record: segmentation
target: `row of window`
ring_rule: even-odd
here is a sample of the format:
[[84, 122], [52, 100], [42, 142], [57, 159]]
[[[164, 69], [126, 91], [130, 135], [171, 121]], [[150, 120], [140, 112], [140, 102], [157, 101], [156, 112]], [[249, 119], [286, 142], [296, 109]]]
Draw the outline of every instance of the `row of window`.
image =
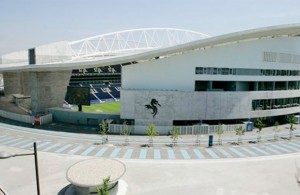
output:
[[195, 74], [199, 74], [218, 75], [242, 75], [261, 76], [298, 76], [300, 75], [300, 71], [298, 70], [284, 70], [264, 69], [252, 69], [232, 68], [226, 68], [208, 67], [196, 67], [195, 72]]
[[257, 89], [258, 91], [277, 90], [298, 90], [300, 88], [300, 84], [299, 81], [275, 81], [277, 82], [272, 81], [270, 82], [257, 82]]
[[274, 62], [285, 63], [300, 64], [300, 55], [289, 54], [285, 53], [268, 52], [263, 52], [263, 61], [266, 62]]
[[300, 71], [296, 70], [276, 70], [266, 69], [262, 69], [261, 71], [261, 75], [266, 76], [299, 76], [299, 73]]
[[300, 97], [295, 97], [291, 98], [286, 98], [268, 99], [264, 99], [252, 100], [252, 109], [253, 111], [257, 110], [261, 110], [278, 109], [283, 108], [296, 107], [300, 106]]
[[236, 69], [228, 68], [222, 68], [206, 67], [196, 67], [196, 74], [213, 74], [230, 75], [236, 75]]

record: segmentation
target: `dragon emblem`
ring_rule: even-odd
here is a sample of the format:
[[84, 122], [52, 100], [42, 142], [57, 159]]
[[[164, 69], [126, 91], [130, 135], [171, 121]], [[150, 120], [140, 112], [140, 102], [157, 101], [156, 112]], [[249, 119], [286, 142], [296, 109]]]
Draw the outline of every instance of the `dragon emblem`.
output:
[[153, 118], [154, 118], [158, 111], [157, 109], [157, 105], [161, 107], [161, 106], [156, 99], [151, 99], [151, 100], [150, 104], [145, 105], [146, 110], [147, 109], [151, 109], [152, 110]]

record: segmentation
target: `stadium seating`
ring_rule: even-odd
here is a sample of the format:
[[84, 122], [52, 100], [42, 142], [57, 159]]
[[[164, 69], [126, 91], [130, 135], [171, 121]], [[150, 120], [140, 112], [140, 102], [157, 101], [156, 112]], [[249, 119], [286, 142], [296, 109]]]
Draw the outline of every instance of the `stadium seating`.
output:
[[109, 88], [111, 92], [110, 92], [114, 97], [115, 98], [119, 99], [120, 97], [120, 91], [116, 88], [118, 87], [109, 87]]
[[[120, 97], [121, 77], [120, 79], [121, 73], [121, 65], [113, 65], [105, 67], [99, 67], [83, 69], [76, 69], [72, 71], [72, 76], [69, 85], [71, 86], [90, 87], [90, 94], [91, 92], [90, 99], [91, 103], [100, 103], [103, 101], [117, 101]], [[111, 74], [113, 76], [107, 76]]]
[[116, 100], [120, 98], [120, 91], [119, 91], [121, 84], [114, 84], [113, 88], [111, 85], [103, 85], [100, 87], [101, 86], [96, 84], [92, 84], [95, 94], [99, 99], [103, 101], [107, 101], [111, 99], [114, 100]]

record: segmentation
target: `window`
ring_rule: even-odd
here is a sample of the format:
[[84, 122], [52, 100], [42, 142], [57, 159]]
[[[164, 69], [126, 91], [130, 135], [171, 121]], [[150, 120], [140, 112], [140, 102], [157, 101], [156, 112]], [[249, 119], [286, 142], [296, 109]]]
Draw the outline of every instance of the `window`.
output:
[[228, 75], [229, 71], [229, 68], [222, 68], [222, 75]]
[[300, 106], [300, 97], [295, 97], [293, 98], [282, 98], [272, 99], [268, 99], [252, 100], [252, 110], [262, 110], [275, 109], [279, 109], [292, 107], [296, 107]]
[[236, 69], [233, 69], [233, 75], [236, 75]]
[[212, 68], [213, 70], [213, 74], [217, 74], [217, 70], [219, 69], [216, 68]]
[[203, 67], [196, 67], [196, 74], [203, 74]]
[[298, 70], [285, 70], [265, 69], [255, 69], [235, 68], [226, 68], [208, 67], [196, 67], [195, 70], [195, 74], [201, 74], [218, 75], [216, 74], [223, 75], [239, 75], [252, 76], [250, 75], [257, 76], [261, 75], [264, 76], [298, 76], [300, 75], [300, 71]]
[[220, 68], [218, 68], [218, 74], [221, 74], [222, 73], [222, 69]]

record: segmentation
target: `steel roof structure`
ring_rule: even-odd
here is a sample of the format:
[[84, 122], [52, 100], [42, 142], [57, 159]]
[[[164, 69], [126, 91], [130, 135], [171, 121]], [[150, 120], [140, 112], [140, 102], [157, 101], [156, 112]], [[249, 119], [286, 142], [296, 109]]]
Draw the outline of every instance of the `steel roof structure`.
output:
[[96, 36], [87, 38], [81, 40], [75, 41], [69, 43], [72, 51], [72, 60], [94, 57], [93, 58], [97, 57], [112, 56], [122, 55], [130, 53], [136, 53], [177, 45], [202, 39], [211, 37], [205, 34], [193, 31], [171, 28], [146, 28], [142, 29], [137, 29], [115, 32]]
[[[162, 56], [166, 57], [172, 55], [177, 55], [197, 49], [204, 49], [221, 45], [238, 43], [240, 41], [244, 41], [256, 39], [268, 38], [284, 36], [300, 36], [300, 23], [298, 24], [291, 24], [267, 27], [251, 30], [247, 30], [213, 37], [209, 37], [205, 34], [182, 30], [174, 29], [164, 29], [169, 38], [161, 39], [161, 43], [155, 39], [156, 35], [160, 29], [153, 29], [125, 31], [92, 37], [69, 43], [73, 50], [73, 58], [74, 60], [66, 62], [43, 64], [37, 64], [31, 65], [25, 64], [21, 65], [1, 64], [0, 69], [1, 72], [19, 70], [38, 71], [63, 70], [79, 68], [87, 68], [134, 62], [153, 59]], [[200, 39], [187, 42], [182, 41], [176, 44], [176, 40], [190, 40], [188, 39], [175, 39], [175, 38], [179, 32], [185, 34], [188, 38], [191, 34], [195, 34], [200, 37]], [[134, 40], [131, 39], [132, 35], [128, 34], [135, 33], [140, 33], [140, 39]], [[173, 45], [166, 41], [166, 44], [163, 40], [172, 40]], [[149, 33], [153, 30], [157, 30], [153, 34]], [[167, 34], [173, 31], [174, 34]]]

